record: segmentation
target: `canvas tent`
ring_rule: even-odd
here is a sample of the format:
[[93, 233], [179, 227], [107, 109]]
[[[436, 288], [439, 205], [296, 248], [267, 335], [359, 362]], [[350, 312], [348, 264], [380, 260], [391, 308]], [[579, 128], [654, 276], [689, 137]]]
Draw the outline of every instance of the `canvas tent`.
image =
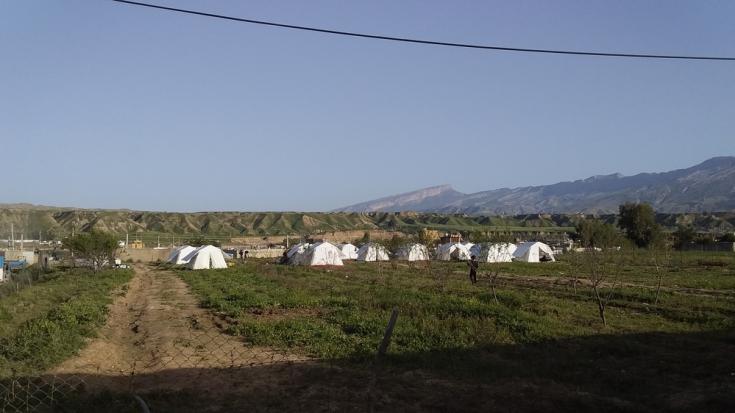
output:
[[500, 262], [511, 262], [513, 258], [513, 254], [517, 248], [513, 243], [486, 243], [484, 244], [475, 244], [470, 250], [470, 254], [476, 257], [478, 261], [491, 263]]
[[367, 243], [358, 249], [357, 254], [357, 261], [388, 261], [390, 258], [387, 250], [381, 245], [373, 243]]
[[197, 248], [192, 246], [186, 245], [175, 248], [172, 252], [171, 252], [167, 260], [167, 262], [178, 265], [189, 263], [186, 259], [187, 256]]
[[552, 249], [546, 244], [539, 242], [526, 242], [519, 245], [515, 252], [513, 254], [514, 261], [528, 262], [537, 263], [543, 261], [555, 261]]
[[415, 243], [414, 244], [410, 244], [403, 247], [396, 253], [396, 258], [400, 260], [411, 261], [426, 261], [430, 259], [427, 247], [421, 244]]
[[298, 254], [302, 254], [309, 248], [310, 244], [308, 243], [303, 242], [293, 246], [287, 251], [286, 256], [290, 263], [290, 261], [294, 256]]
[[211, 245], [207, 245], [198, 248], [193, 251], [183, 259], [187, 260], [187, 268], [195, 270], [202, 269], [227, 268], [227, 264], [225, 260], [224, 254], [221, 249]]
[[470, 260], [470, 252], [463, 244], [457, 243], [447, 243], [440, 245], [437, 249], [437, 259], [442, 261], [461, 260]]
[[357, 254], [358, 248], [352, 244], [347, 243], [345, 244], [341, 244], [336, 247], [340, 250], [340, 258], [343, 260], [353, 260], [357, 259]]
[[340, 257], [340, 250], [332, 244], [328, 242], [323, 242], [311, 245], [302, 252], [294, 254], [289, 263], [293, 265], [305, 265], [316, 266], [329, 265], [342, 266], [343, 264], [342, 260]]

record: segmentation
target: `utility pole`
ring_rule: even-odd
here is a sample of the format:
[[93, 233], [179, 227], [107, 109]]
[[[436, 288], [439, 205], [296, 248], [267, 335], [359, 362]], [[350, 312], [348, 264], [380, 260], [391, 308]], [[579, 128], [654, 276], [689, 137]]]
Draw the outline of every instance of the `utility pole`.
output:
[[14, 225], [15, 224], [11, 223], [11, 246], [12, 250], [15, 250], [15, 246], [14, 231]]
[[126, 231], [126, 239], [125, 248], [127, 249], [129, 242], [129, 235]]
[[160, 235], [158, 235], [157, 242], [157, 247], [160, 248]]

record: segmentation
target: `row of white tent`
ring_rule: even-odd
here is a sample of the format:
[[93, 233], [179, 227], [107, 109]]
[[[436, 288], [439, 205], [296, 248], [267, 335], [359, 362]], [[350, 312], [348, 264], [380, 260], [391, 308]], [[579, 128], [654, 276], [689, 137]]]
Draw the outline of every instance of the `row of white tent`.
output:
[[478, 261], [492, 263], [517, 261], [535, 263], [545, 261], [555, 261], [554, 254], [550, 246], [541, 242], [525, 242], [517, 245], [510, 243], [484, 243], [480, 244], [464, 243], [449, 243], [440, 245], [437, 249], [437, 259], [442, 261], [461, 260], [469, 260], [474, 255]]
[[[517, 246], [510, 243], [465, 244], [459, 243], [449, 243], [440, 245], [436, 252], [436, 259], [441, 261], [468, 260], [474, 255], [479, 262], [504, 262], [519, 261], [528, 262], [555, 261], [551, 247], [541, 242], [526, 242]], [[336, 246], [328, 242], [321, 242], [315, 244], [301, 243], [293, 246], [286, 252], [287, 262], [292, 265], [301, 265], [320, 266], [327, 265], [342, 266], [344, 260], [354, 260], [367, 262], [390, 261], [390, 254], [384, 246], [374, 243], [368, 243], [359, 248], [349, 243]], [[226, 255], [221, 249], [210, 245], [195, 247], [187, 245], [173, 249], [166, 262], [178, 265], [183, 265], [191, 269], [227, 268]], [[415, 243], [405, 246], [396, 252], [395, 259], [407, 261], [427, 261], [431, 259], [427, 246]]]
[[188, 268], [193, 270], [206, 269], [227, 268], [226, 257], [225, 253], [219, 248], [211, 245], [207, 245], [199, 247], [185, 245], [175, 248], [169, 255], [167, 262], [178, 265], [184, 265]]
[[[468, 260], [474, 255], [478, 261], [491, 263], [516, 261], [529, 262], [555, 261], [552, 249], [546, 244], [539, 242], [525, 242], [517, 246], [510, 243], [493, 243], [475, 244], [449, 243], [440, 245], [436, 252], [436, 259], [441, 261]], [[328, 242], [315, 243], [317, 244], [300, 243], [290, 248], [286, 254], [287, 262], [292, 265], [343, 265], [343, 260], [353, 260], [369, 262], [390, 260], [390, 254], [384, 246], [374, 243], [368, 243], [359, 248], [351, 244], [340, 244], [336, 246]], [[412, 261], [427, 261], [431, 259], [427, 246], [415, 243], [405, 246], [396, 252], [395, 256], [397, 260]]]
[[286, 254], [287, 262], [292, 265], [343, 265], [343, 260], [372, 261], [387, 261], [390, 259], [388, 251], [382, 246], [378, 244], [370, 243], [364, 245], [359, 249], [351, 244], [341, 244], [336, 246], [328, 242], [322, 242], [313, 244], [305, 243], [300, 243], [290, 248]]

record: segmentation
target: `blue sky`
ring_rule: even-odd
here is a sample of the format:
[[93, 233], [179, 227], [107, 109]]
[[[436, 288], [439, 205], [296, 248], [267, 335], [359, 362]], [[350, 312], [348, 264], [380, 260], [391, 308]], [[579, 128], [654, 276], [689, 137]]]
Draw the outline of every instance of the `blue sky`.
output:
[[[208, 210], [324, 210], [446, 182], [463, 192], [551, 183], [616, 172], [627, 174], [685, 168], [715, 155], [735, 155], [735, 63], [639, 60], [509, 53], [413, 45], [286, 30], [151, 10], [102, 0], [3, 0], [0, 4], [0, 148], [6, 178], [0, 202], [25, 202], [66, 206], [181, 211]], [[735, 1], [507, 1], [232, 1], [154, 0], [159, 4], [285, 23], [416, 38], [522, 47], [571, 49], [616, 52], [735, 56]]]

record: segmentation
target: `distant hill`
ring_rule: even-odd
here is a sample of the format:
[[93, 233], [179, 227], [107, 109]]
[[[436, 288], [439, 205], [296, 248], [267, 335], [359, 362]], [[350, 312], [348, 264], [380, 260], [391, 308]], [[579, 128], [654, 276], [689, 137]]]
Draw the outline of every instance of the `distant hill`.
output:
[[[99, 230], [120, 234], [129, 233], [232, 236], [301, 235], [337, 231], [373, 230], [378, 229], [412, 232], [420, 228], [429, 228], [444, 231], [559, 229], [573, 227], [583, 216], [579, 212], [598, 215], [609, 222], [614, 222], [618, 205], [627, 201], [651, 203], [658, 212], [658, 221], [669, 229], [680, 223], [692, 224], [700, 231], [732, 232], [735, 228], [735, 157], [721, 157], [712, 159], [690, 168], [661, 173], [645, 173], [627, 177], [616, 174], [544, 186], [504, 189], [468, 194], [463, 194], [446, 185], [434, 187], [342, 208], [344, 212], [314, 213], [288, 212], [207, 212], [185, 213], [66, 208], [21, 204], [0, 204], [0, 238], [9, 237], [11, 224], [17, 237], [37, 238], [40, 232], [43, 238], [60, 238], [73, 232]], [[713, 213], [703, 211], [725, 211]]]
[[566, 214], [574, 213], [601, 214], [616, 213], [619, 205], [625, 202], [648, 202], [661, 213], [680, 213], [714, 211], [735, 211], [735, 157], [716, 157], [689, 168], [660, 173], [643, 173], [632, 176], [624, 176], [617, 174], [596, 176], [571, 182], [563, 182], [550, 185], [499, 189], [464, 195], [447, 185], [428, 188], [336, 209], [344, 212], [408, 211], [470, 214], [475, 215], [509, 215], [543, 213]]
[[[12, 223], [17, 240], [23, 234], [26, 239], [39, 237], [39, 231], [43, 239], [59, 239], [74, 232], [98, 230], [119, 234], [171, 234], [179, 236], [199, 235], [233, 237], [244, 236], [291, 235], [303, 235], [339, 231], [393, 230], [413, 233], [422, 227], [444, 231], [461, 231], [465, 232], [494, 230], [509, 231], [555, 231], [569, 229], [584, 217], [577, 214], [529, 214], [510, 216], [495, 216], [406, 212], [396, 213], [377, 212], [363, 213], [229, 212], [174, 213], [164, 212], [60, 209], [0, 208], [0, 238], [9, 237]], [[678, 223], [690, 224], [703, 231], [731, 232], [735, 230], [735, 213], [718, 213], [714, 214], [658, 214], [657, 220], [668, 228], [675, 228]], [[600, 217], [609, 222], [615, 222], [615, 215], [605, 215]]]

